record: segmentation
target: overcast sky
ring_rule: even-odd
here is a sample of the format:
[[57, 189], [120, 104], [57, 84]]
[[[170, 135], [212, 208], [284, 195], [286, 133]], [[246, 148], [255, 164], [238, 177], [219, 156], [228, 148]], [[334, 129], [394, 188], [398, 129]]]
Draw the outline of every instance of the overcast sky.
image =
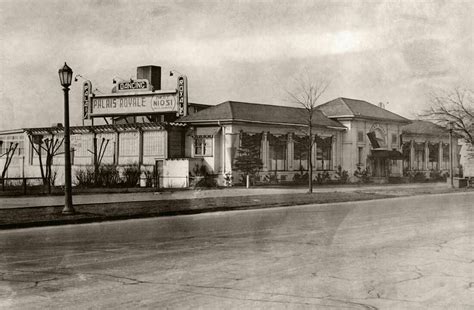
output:
[[[18, 1], [0, 0], [1, 39], [0, 99], [0, 129], [46, 126], [63, 121], [63, 99], [57, 71], [66, 62], [74, 71], [92, 81], [94, 87], [105, 93], [111, 92], [113, 76], [125, 78], [136, 77], [136, 67], [150, 64], [163, 66], [164, 88], [173, 88], [176, 82], [165, 73], [173, 68], [188, 76], [190, 101], [214, 105], [227, 100], [286, 105], [285, 89], [291, 88], [291, 80], [307, 71], [316, 78], [330, 78], [331, 84], [320, 103], [339, 97], [362, 99], [373, 103], [388, 102], [387, 109], [412, 119], [427, 103], [427, 94], [436, 88], [472, 87], [474, 80], [473, 49], [473, 31], [474, 1], [225, 1], [36, 1], [32, 0]], [[78, 126], [81, 122], [80, 113], [81, 81], [71, 86], [71, 123]]]

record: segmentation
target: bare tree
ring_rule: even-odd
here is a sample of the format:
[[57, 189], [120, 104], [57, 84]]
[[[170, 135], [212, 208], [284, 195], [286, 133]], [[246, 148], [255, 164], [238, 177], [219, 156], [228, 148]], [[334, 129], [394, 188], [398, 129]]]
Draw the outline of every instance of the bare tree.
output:
[[97, 147], [97, 139], [98, 138], [94, 137], [93, 142], [93, 150], [87, 150], [93, 155], [94, 165], [94, 181], [97, 186], [98, 182], [99, 174], [99, 169], [106, 151], [108, 145], [110, 140], [108, 139], [102, 138], [99, 149]]
[[[3, 154], [0, 154], [0, 158], [6, 156], [3, 169], [2, 170], [1, 177], [2, 187], [4, 184], [4, 179], [11, 163], [13, 157], [18, 146], [18, 142], [14, 143], [15, 142], [10, 142], [10, 143]], [[0, 140], [0, 147], [3, 143], [2, 139]]]
[[453, 123], [453, 131], [457, 134], [465, 139], [465, 141], [474, 145], [474, 95], [472, 90], [456, 88], [452, 91], [444, 92], [436, 94], [432, 94], [430, 100], [430, 108], [422, 112], [419, 116], [423, 119], [429, 120], [446, 128], [449, 123]]
[[[59, 152], [59, 150], [62, 145], [65, 138], [59, 139], [53, 136], [50, 138], [43, 139], [43, 136], [32, 136], [31, 134], [27, 136], [29, 137], [30, 144], [35, 152], [38, 156], [39, 163], [43, 185], [48, 185], [48, 193], [51, 193], [52, 174], [52, 170], [53, 158], [57, 155], [63, 154], [65, 152]], [[46, 157], [45, 165], [43, 167], [43, 161], [42, 154], [44, 150]]]
[[304, 109], [304, 116], [306, 127], [301, 131], [306, 138], [305, 140], [307, 144], [306, 148], [308, 152], [308, 172], [309, 176], [308, 181], [308, 190], [311, 194], [313, 190], [313, 171], [312, 152], [315, 141], [313, 134], [315, 124], [314, 121], [314, 116], [321, 96], [327, 89], [330, 83], [328, 80], [321, 78], [313, 78], [307, 73], [295, 79], [295, 87], [290, 91], [287, 90], [288, 97], [290, 102], [299, 106]]

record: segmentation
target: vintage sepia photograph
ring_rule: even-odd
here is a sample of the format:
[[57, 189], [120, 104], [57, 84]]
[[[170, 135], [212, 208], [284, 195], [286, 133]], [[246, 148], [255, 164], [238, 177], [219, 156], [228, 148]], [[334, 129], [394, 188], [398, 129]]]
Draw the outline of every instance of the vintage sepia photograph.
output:
[[76, 0], [0, 0], [0, 309], [402, 309], [474, 309], [474, 0], [415, 0]]

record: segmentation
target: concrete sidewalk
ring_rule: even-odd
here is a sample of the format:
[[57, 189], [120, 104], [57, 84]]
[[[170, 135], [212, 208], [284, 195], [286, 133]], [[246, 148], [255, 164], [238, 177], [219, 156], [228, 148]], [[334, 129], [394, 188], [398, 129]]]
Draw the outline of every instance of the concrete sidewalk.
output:
[[[307, 193], [307, 187], [256, 187], [247, 189], [239, 187], [216, 189], [206, 189], [154, 192], [124, 193], [82, 194], [73, 195], [73, 204], [90, 204], [149, 201], [163, 200], [184, 199], [209, 198], [216, 197], [233, 197], [257, 195], [270, 195], [302, 193]], [[314, 186], [314, 192], [351, 192], [361, 190], [367, 191], [400, 190], [413, 188], [432, 189], [434, 193], [438, 189], [447, 188], [447, 183], [413, 183], [409, 184], [366, 185], [350, 185]], [[56, 206], [60, 206], [64, 204], [64, 196], [35, 196], [33, 197], [0, 197], [0, 209], [11, 209], [35, 207]]]

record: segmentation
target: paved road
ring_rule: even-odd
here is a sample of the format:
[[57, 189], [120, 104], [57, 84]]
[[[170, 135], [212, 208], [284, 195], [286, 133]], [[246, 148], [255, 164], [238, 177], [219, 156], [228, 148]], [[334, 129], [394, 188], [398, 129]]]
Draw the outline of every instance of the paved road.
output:
[[221, 309], [289, 308], [308, 309], [474, 309], [473, 192], [457, 194], [421, 196], [385, 200], [217, 213], [94, 224], [5, 231], [0, 232], [0, 309], [134, 309], [138, 308]]
[[[303, 186], [299, 187], [280, 187], [276, 188], [268, 187], [256, 187], [247, 189], [236, 187], [221, 189], [191, 190], [156, 192], [118, 193], [94, 194], [83, 194], [73, 195], [73, 204], [106, 203], [136, 201], [144, 201], [170, 199], [188, 199], [214, 197], [226, 197], [256, 195], [268, 195], [292, 193], [307, 193], [307, 188]], [[359, 190], [391, 190], [413, 188], [423, 188], [432, 190], [434, 192], [438, 189], [447, 189], [446, 183], [411, 183], [409, 184], [397, 184], [375, 185], [373, 184], [360, 186], [356, 185], [347, 185], [343, 186], [339, 185], [333, 186], [315, 186], [314, 192], [347, 192]], [[0, 197], [0, 209], [34, 207], [60, 205], [64, 205], [64, 196], [20, 196], [18, 197]]]

